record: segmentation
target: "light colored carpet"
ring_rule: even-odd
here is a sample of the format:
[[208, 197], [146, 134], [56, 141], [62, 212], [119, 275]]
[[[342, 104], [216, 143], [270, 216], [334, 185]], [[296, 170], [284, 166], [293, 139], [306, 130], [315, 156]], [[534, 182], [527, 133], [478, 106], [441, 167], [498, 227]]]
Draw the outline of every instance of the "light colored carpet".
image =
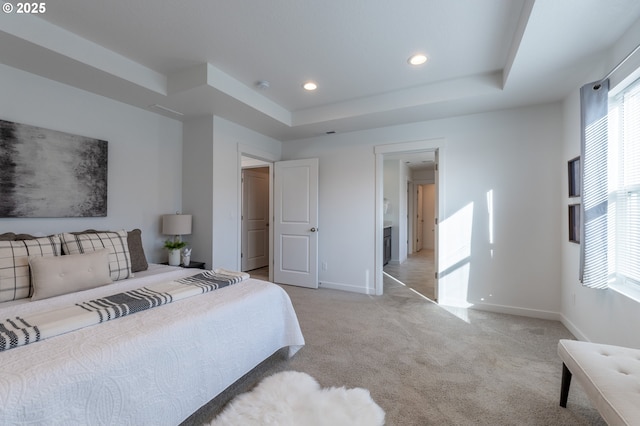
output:
[[185, 421], [183, 425], [200, 425], [211, 421], [233, 397], [248, 390], [262, 379], [279, 371], [292, 370], [304, 372], [316, 378], [322, 387], [341, 386], [366, 388], [386, 413], [386, 425], [606, 425], [576, 382], [572, 385], [567, 408], [558, 407], [562, 365], [557, 353], [558, 339], [574, 337], [558, 322], [465, 309], [445, 309], [392, 280], [385, 279], [385, 294], [379, 297], [322, 289], [315, 290], [288, 286], [283, 286], [291, 298], [307, 343], [290, 361], [278, 356], [272, 357]]
[[273, 375], [265, 379], [250, 392], [237, 396], [209, 426], [260, 426], [267, 425], [290, 426], [382, 426], [384, 422], [384, 411], [372, 400], [368, 390], [360, 388], [347, 389], [343, 387], [321, 388], [317, 381], [305, 373], [293, 371], [285, 371]]

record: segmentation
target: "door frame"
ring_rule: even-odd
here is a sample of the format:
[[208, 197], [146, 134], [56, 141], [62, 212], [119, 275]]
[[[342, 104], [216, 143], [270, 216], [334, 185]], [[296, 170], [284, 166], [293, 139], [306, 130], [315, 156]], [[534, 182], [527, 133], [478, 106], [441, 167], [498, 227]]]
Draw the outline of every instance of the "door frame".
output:
[[[265, 167], [269, 167], [269, 223], [272, 223], [274, 214], [273, 209], [273, 191], [274, 163], [280, 159], [275, 155], [257, 148], [238, 143], [237, 150], [237, 156], [238, 172], [237, 176], [238, 182], [238, 208], [237, 212], [242, 212], [242, 187], [241, 183], [242, 175], [242, 156], [248, 157], [265, 162]], [[269, 225], [269, 280], [273, 281], [273, 226]], [[237, 264], [241, 266], [242, 244], [242, 220], [237, 220], [237, 237], [239, 241], [237, 255]]]
[[[445, 205], [444, 201], [445, 187], [444, 171], [445, 167], [445, 155], [446, 139], [442, 138], [399, 143], [379, 145], [374, 147], [375, 162], [375, 241], [374, 266], [375, 270], [374, 289], [376, 295], [383, 295], [383, 235], [384, 213], [384, 154], [413, 153], [427, 151], [435, 151], [437, 172], [436, 187], [437, 218], [439, 223], [444, 219]], [[435, 282], [435, 293], [437, 298], [438, 292], [439, 256], [438, 258], [439, 239], [438, 226], [436, 226], [434, 249], [436, 275]]]

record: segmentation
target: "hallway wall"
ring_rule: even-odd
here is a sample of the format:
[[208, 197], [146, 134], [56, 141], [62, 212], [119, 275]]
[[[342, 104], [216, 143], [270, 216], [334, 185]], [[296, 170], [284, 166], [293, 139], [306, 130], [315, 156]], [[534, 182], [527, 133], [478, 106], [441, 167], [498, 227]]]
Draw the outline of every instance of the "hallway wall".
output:
[[421, 185], [423, 189], [423, 231], [422, 239], [423, 243], [422, 245], [423, 249], [433, 250], [435, 246], [435, 235], [434, 231], [435, 225], [435, 184], [424, 184], [426, 185]]

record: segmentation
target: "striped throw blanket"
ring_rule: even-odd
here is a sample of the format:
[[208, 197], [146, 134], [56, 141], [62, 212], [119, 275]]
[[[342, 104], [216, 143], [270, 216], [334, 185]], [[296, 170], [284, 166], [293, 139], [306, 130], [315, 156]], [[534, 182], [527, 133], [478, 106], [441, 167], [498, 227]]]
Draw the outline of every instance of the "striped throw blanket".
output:
[[196, 275], [177, 280], [149, 285], [137, 289], [76, 304], [69, 307], [31, 315], [6, 319], [0, 322], [0, 351], [22, 346], [82, 328], [97, 324], [200, 294], [205, 293], [237, 283], [249, 278], [249, 274], [217, 269], [210, 271], [205, 271]]

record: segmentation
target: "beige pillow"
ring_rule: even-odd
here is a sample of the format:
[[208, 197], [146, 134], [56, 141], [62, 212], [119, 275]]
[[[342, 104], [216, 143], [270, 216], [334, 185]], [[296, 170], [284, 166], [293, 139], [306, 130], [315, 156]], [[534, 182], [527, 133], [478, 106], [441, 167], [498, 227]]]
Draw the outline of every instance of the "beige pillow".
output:
[[112, 283], [109, 266], [110, 249], [101, 249], [89, 253], [51, 257], [31, 257], [29, 261], [31, 270], [33, 293], [32, 300], [38, 300], [69, 293], [93, 288], [107, 284]]

